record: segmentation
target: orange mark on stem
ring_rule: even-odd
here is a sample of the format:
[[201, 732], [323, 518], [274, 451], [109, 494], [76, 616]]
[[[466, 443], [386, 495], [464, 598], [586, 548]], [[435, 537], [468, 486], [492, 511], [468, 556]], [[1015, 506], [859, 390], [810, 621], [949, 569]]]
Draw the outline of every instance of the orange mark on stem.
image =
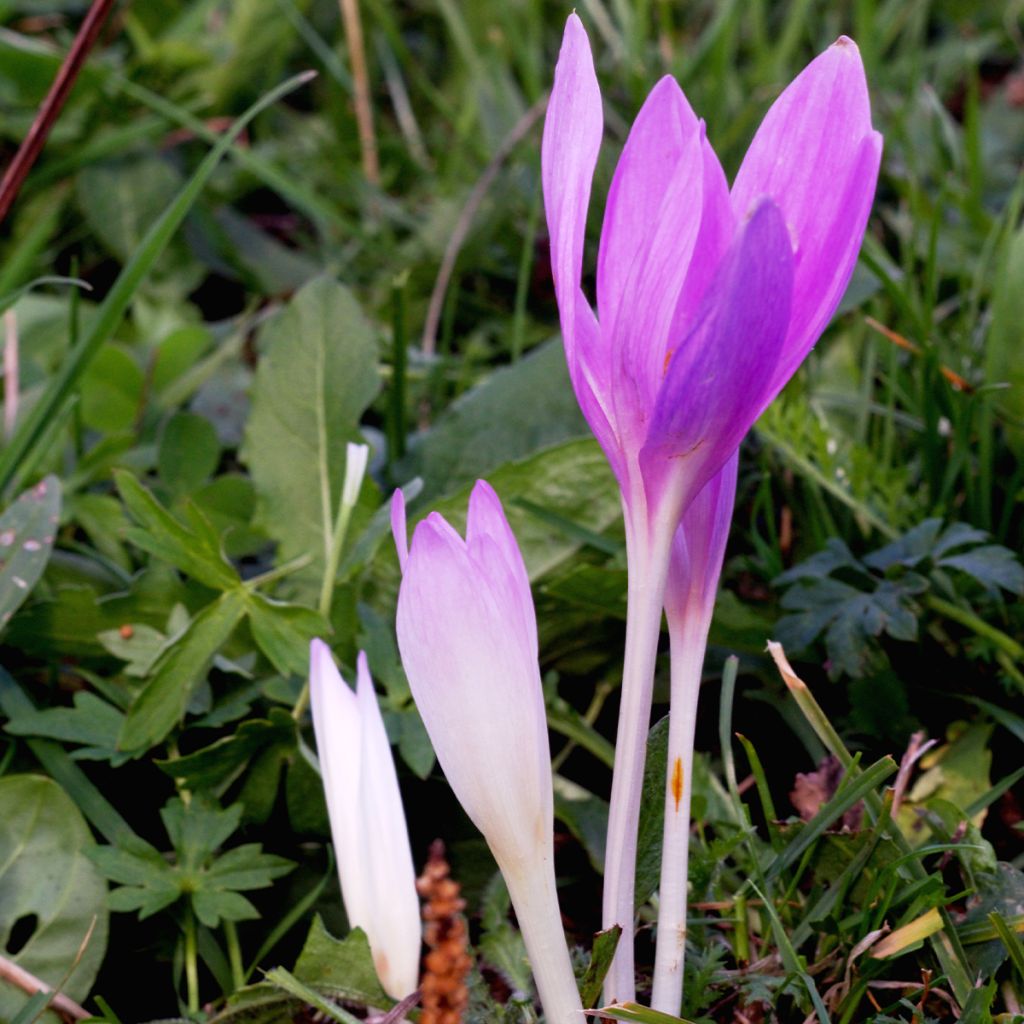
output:
[[683, 790], [684, 779], [683, 774], [683, 768], [681, 758], [677, 757], [675, 760], [671, 780], [671, 788], [674, 799], [676, 812], [678, 813]]

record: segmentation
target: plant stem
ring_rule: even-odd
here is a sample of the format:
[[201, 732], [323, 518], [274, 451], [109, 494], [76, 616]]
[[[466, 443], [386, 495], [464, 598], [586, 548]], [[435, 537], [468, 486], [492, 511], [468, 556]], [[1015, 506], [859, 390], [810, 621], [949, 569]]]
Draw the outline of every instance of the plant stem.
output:
[[678, 1015], [681, 1007], [685, 953], [690, 816], [695, 722], [711, 609], [696, 606], [683, 617], [668, 616], [671, 651], [671, 708], [669, 726], [666, 787], [656, 952], [651, 1007], [666, 1014]]
[[980, 637], [990, 640], [1002, 651], [1015, 660], [1024, 660], [1024, 647], [1004, 632], [986, 622], [971, 611], [935, 595], [926, 595], [925, 602], [927, 606], [941, 615], [966, 627]]
[[223, 924], [231, 971], [233, 985], [236, 992], [245, 985], [246, 976], [243, 965], [239, 940], [235, 922], [225, 919]]
[[660, 631], [672, 530], [661, 525], [652, 529], [647, 525], [644, 508], [632, 511], [624, 499], [628, 566], [628, 604], [624, 663], [607, 836], [603, 904], [603, 928], [622, 927], [622, 937], [605, 981], [604, 994], [606, 1005], [635, 999], [634, 957], [633, 950], [636, 851], [639, 814], [656, 657]]
[[187, 1004], [190, 1014], [197, 1014], [200, 1007], [199, 994], [196, 932], [195, 918], [192, 909], [188, 907], [185, 914], [184, 936], [185, 940], [184, 956], [187, 990]]
[[[552, 855], [548, 853], [535, 863], [509, 865], [499, 862], [517, 918], [546, 1020], [551, 1024], [579, 1024], [582, 1020], [582, 1005], [568, 951], [558, 903]], [[552, 849], [550, 839], [546, 850]]]

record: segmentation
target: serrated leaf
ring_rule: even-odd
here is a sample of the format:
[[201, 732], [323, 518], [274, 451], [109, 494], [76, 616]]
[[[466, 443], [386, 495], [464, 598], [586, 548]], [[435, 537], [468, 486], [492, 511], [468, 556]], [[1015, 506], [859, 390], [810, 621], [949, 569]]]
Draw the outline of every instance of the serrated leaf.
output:
[[249, 623], [256, 643], [278, 671], [285, 675], [292, 674], [305, 678], [309, 669], [309, 643], [315, 637], [328, 635], [331, 627], [318, 612], [304, 606], [277, 601], [254, 592], [249, 599]]
[[258, 498], [258, 521], [279, 545], [279, 561], [306, 554], [314, 556], [311, 566], [293, 578], [318, 582], [324, 571], [325, 538], [330, 537], [343, 483], [346, 442], [357, 438], [358, 421], [380, 388], [377, 344], [372, 330], [350, 290], [325, 276], [307, 284], [297, 293], [282, 313], [263, 328], [259, 342], [260, 357], [252, 389], [252, 403], [241, 456], [250, 469]]
[[246, 609], [246, 593], [233, 589], [225, 592], [192, 620], [185, 632], [176, 638], [157, 664], [152, 677], [131, 706], [118, 737], [117, 748], [127, 752], [142, 752], [161, 742], [183, 717], [192, 694], [202, 681], [214, 657], [244, 616]]
[[943, 568], [957, 570], [971, 576], [989, 590], [1004, 589], [1016, 595], [1024, 594], [1024, 568], [1011, 550], [998, 545], [985, 545], [963, 553], [944, 557], [937, 563]]
[[343, 940], [336, 939], [327, 932], [319, 915], [315, 915], [293, 975], [302, 982], [319, 990], [331, 992], [344, 999], [366, 1006], [385, 1008], [394, 1005], [394, 1000], [385, 993], [379, 981], [366, 935], [360, 928], [353, 928]]
[[667, 715], [656, 723], [648, 734], [637, 840], [635, 901], [637, 908], [647, 901], [659, 885], [660, 879], [666, 783], [667, 773], [669, 719]]
[[217, 536], [205, 531], [201, 534], [195, 530], [196, 519], [191, 529], [180, 522], [129, 472], [121, 470], [114, 473], [118, 489], [130, 512], [141, 527], [128, 530], [128, 539], [137, 546], [169, 563], [193, 578], [215, 589], [226, 590], [240, 586], [238, 574], [222, 554]]
[[82, 690], [74, 695], [72, 708], [60, 707], [28, 711], [13, 718], [5, 727], [6, 731], [14, 735], [43, 737], [83, 746], [72, 755], [77, 759], [109, 759], [115, 767], [126, 759], [112, 746], [124, 720], [123, 713], [96, 695]]
[[21, 495], [0, 517], [0, 629], [8, 623], [15, 612], [28, 596], [45, 569], [51, 555], [60, 515], [61, 503], [61, 484], [52, 474]]
[[[0, 779], [0, 878], [0, 948], [6, 951], [13, 926], [27, 918], [36, 917], [35, 928], [20, 950], [10, 958], [19, 966], [54, 987], [71, 971], [62, 991], [78, 1001], [87, 996], [105, 953], [108, 923], [106, 884], [86, 854], [94, 845], [91, 833], [75, 804], [54, 781], [40, 776], [12, 775]], [[23, 991], [0, 981], [0, 1019], [11, 1020], [26, 1000]], [[79, 962], [71, 972], [76, 955], [94, 920], [92, 935]]]

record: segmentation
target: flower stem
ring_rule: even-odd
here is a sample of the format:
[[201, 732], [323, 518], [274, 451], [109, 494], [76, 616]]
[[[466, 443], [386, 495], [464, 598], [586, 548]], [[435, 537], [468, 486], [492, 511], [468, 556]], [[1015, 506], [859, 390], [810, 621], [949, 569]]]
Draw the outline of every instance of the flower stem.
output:
[[583, 1020], [582, 1004], [570, 960], [558, 903], [553, 862], [549, 854], [538, 863], [508, 867], [499, 862], [517, 918], [546, 1020], [551, 1024], [579, 1024]]
[[622, 927], [622, 937], [605, 981], [604, 996], [606, 1004], [630, 1001], [635, 998], [633, 937], [637, 835], [656, 656], [660, 631], [672, 527], [649, 529], [645, 522], [638, 524], [639, 515], [631, 516], [628, 503], [625, 510], [628, 570], [628, 597], [626, 642], [607, 837], [603, 905], [603, 928]]
[[184, 957], [187, 991], [187, 1006], [190, 1014], [197, 1014], [200, 1008], [199, 997], [196, 929], [195, 916], [190, 906], [185, 911], [185, 940]]
[[237, 929], [235, 922], [225, 919], [223, 925], [229, 957], [233, 986], [236, 991], [242, 988], [245, 984], [246, 978], [241, 956], [241, 952]]
[[686, 933], [687, 893], [694, 741], [697, 706], [710, 619], [711, 608], [692, 607], [684, 617], [668, 616], [671, 651], [671, 707], [669, 727], [664, 823], [652, 1008], [674, 1016], [679, 1014], [682, 996]]

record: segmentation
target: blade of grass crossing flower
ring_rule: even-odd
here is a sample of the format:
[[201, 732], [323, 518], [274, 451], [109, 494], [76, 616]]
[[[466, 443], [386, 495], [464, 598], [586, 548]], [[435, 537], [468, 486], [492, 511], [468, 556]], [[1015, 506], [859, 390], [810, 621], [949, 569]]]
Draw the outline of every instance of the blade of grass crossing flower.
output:
[[151, 227], [139, 247], [122, 270], [100, 308], [95, 322], [86, 336], [70, 351], [44, 392], [20, 425], [9, 443], [0, 455], [0, 491], [6, 490], [22, 462], [38, 444], [48, 425], [68, 401], [77, 382], [102, 345], [113, 335], [140, 285], [195, 202], [216, 168], [242, 131], [258, 114], [314, 77], [315, 72], [305, 72], [289, 79], [268, 93], [248, 109], [219, 140], [181, 191]]

